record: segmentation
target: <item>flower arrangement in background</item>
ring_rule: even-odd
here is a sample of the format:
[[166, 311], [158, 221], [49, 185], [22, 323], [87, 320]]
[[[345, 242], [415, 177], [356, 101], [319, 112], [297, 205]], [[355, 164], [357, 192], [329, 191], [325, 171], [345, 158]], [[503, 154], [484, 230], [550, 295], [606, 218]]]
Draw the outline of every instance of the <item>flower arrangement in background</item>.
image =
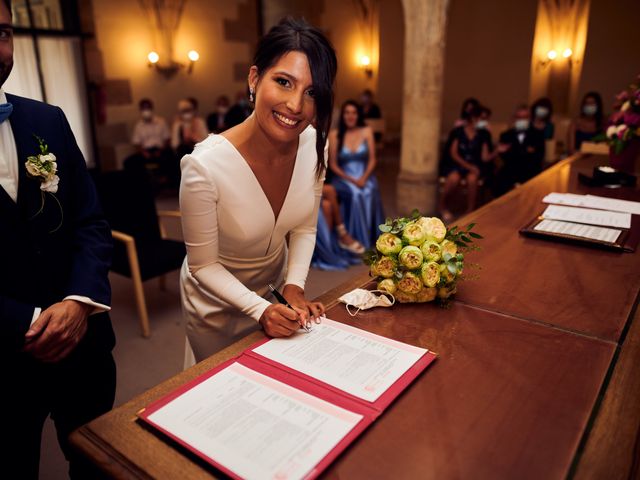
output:
[[469, 250], [478, 247], [472, 244], [474, 239], [482, 239], [481, 235], [472, 231], [475, 224], [469, 224], [463, 230], [455, 226], [448, 230], [440, 218], [421, 216], [418, 210], [414, 210], [409, 218], [402, 217], [394, 219], [388, 218], [385, 223], [379, 226], [381, 233], [376, 242], [376, 248], [368, 251], [363, 256], [364, 262], [370, 266], [370, 275], [377, 280], [377, 289], [385, 291], [395, 296], [397, 301], [403, 303], [439, 301], [445, 305], [450, 297], [456, 292], [457, 281], [463, 278], [465, 253]]
[[594, 140], [601, 141], [605, 141], [611, 146], [613, 153], [619, 154], [635, 139], [640, 138], [640, 74], [634, 83], [627, 88], [616, 95], [616, 101], [613, 106], [614, 111], [609, 120], [610, 125], [607, 129], [605, 134], [599, 136]]

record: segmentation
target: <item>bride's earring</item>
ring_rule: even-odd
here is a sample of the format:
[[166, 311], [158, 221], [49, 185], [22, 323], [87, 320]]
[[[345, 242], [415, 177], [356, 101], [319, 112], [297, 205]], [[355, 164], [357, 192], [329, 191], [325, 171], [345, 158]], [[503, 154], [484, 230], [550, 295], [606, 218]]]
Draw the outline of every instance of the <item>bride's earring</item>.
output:
[[250, 90], [249, 100], [252, 104], [254, 101], [254, 97], [255, 91], [253, 87], [250, 87], [249, 91]]

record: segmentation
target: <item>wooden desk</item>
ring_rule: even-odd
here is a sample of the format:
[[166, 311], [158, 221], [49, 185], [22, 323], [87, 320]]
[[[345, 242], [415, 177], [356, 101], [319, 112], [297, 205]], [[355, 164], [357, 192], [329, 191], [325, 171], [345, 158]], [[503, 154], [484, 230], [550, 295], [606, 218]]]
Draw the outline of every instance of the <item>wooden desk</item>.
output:
[[[598, 159], [582, 158], [574, 165], [565, 161], [523, 187], [463, 220], [479, 222], [478, 230], [486, 236], [482, 250], [468, 259], [482, 265], [481, 280], [461, 284], [457, 300], [446, 310], [433, 305], [398, 305], [391, 309], [373, 309], [351, 318], [335, 300], [343, 292], [367, 283], [367, 276], [357, 277], [320, 298], [328, 305], [330, 318], [438, 352], [440, 356], [354, 444], [323, 474], [323, 478], [565, 478], [570, 472], [580, 478], [596, 478], [604, 474], [625, 479], [634, 467], [634, 448], [640, 422], [640, 381], [636, 366], [640, 358], [640, 327], [637, 316], [631, 320], [638, 294], [638, 254], [618, 254], [522, 238], [515, 232], [540, 210], [541, 191], [576, 191], [570, 180], [576, 169]], [[215, 365], [237, 355], [263, 336], [258, 332], [77, 430], [71, 441], [113, 476], [124, 478], [206, 478], [217, 475], [215, 469], [173, 447], [135, 420], [135, 413], [150, 402]], [[587, 263], [605, 261], [610, 266], [589, 277], [595, 269]], [[556, 275], [545, 275], [547, 268], [555, 269]], [[607, 299], [593, 299], [598, 295], [608, 295]]]

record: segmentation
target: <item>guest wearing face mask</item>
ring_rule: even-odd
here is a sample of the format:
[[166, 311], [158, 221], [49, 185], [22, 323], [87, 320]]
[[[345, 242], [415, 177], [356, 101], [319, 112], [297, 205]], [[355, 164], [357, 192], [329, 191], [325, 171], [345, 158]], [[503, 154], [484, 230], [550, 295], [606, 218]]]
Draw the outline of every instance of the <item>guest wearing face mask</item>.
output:
[[229, 110], [230, 102], [229, 97], [225, 95], [222, 95], [218, 97], [216, 104], [216, 110], [212, 113], [208, 115], [207, 120], [207, 127], [211, 133], [220, 133], [228, 128], [225, 121], [225, 117]]
[[206, 138], [208, 134], [207, 126], [203, 118], [198, 115], [198, 103], [196, 99], [192, 98], [186, 98], [178, 101], [178, 114], [173, 123], [171, 141], [171, 145], [179, 159], [186, 154], [191, 153], [195, 144], [200, 142]]
[[582, 100], [578, 118], [574, 119], [570, 125], [568, 142], [570, 155], [580, 150], [581, 143], [585, 141], [590, 141], [597, 135], [603, 132], [603, 106], [602, 99], [599, 93], [591, 91], [585, 94]]
[[170, 183], [173, 187], [179, 185], [180, 179], [180, 160], [183, 156], [192, 152], [196, 144], [204, 140], [208, 134], [207, 126], [203, 118], [197, 114], [198, 104], [197, 99], [191, 98], [186, 98], [178, 101], [178, 114], [174, 120], [172, 127], [171, 140], [171, 147], [173, 148], [175, 156], [169, 173]]
[[153, 101], [147, 98], [142, 98], [139, 103], [140, 118], [135, 125], [132, 137], [131, 142], [137, 149], [137, 153], [131, 156], [125, 160], [124, 165], [125, 169], [149, 167], [155, 165], [161, 175], [165, 174], [167, 166], [171, 159], [172, 155], [169, 148], [170, 133], [167, 123], [164, 118], [154, 114], [154, 106]]
[[517, 107], [514, 114], [513, 127], [500, 135], [500, 156], [504, 164], [502, 169], [498, 172], [494, 188], [496, 196], [506, 193], [517, 184], [522, 184], [542, 171], [545, 148], [544, 137], [542, 133], [531, 125], [529, 108], [524, 104]]
[[476, 203], [478, 188], [478, 181], [483, 178], [484, 164], [490, 163], [498, 154], [490, 149], [491, 141], [489, 132], [479, 125], [481, 108], [477, 106], [463, 113], [465, 124], [456, 128], [450, 134], [451, 143], [449, 149], [449, 161], [445, 166], [444, 173], [446, 178], [441, 197], [439, 207], [443, 221], [447, 223], [454, 219], [448, 207], [447, 202], [449, 195], [465, 177], [467, 182], [467, 213], [476, 208]]
[[534, 102], [531, 107], [531, 111], [532, 127], [542, 132], [544, 140], [551, 140], [554, 136], [554, 125], [552, 121], [553, 108], [550, 99], [546, 97], [542, 97]]

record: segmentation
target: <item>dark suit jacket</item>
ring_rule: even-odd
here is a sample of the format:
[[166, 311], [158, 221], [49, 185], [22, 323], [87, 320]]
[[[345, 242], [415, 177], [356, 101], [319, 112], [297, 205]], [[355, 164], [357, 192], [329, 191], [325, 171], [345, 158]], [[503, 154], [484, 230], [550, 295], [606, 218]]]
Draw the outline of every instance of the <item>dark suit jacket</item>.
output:
[[[111, 296], [108, 274], [111, 259], [112, 241], [109, 227], [101, 212], [93, 183], [87, 172], [86, 165], [64, 114], [60, 108], [32, 100], [7, 94], [7, 98], [14, 108], [9, 119], [15, 139], [19, 166], [18, 198], [16, 203], [0, 188], [0, 349], [3, 354], [19, 351], [33, 315], [34, 307], [46, 308], [72, 294], [86, 296], [99, 303], [109, 305]], [[25, 162], [28, 156], [40, 153], [34, 134], [42, 138], [56, 157], [60, 182], [55, 196], [61, 205], [48, 193], [42, 194], [39, 180], [27, 176]], [[112, 349], [115, 341], [109, 317], [106, 313], [89, 316], [89, 329], [81, 344], [88, 348]], [[58, 231], [52, 232], [62, 221]]]
[[500, 136], [500, 143], [508, 144], [512, 147], [506, 152], [501, 154], [504, 164], [504, 174], [513, 182], [523, 183], [542, 171], [543, 160], [545, 153], [545, 148], [544, 137], [542, 133], [534, 128], [530, 128], [524, 132], [526, 134], [522, 143], [518, 142], [518, 132], [513, 128], [504, 132]]

